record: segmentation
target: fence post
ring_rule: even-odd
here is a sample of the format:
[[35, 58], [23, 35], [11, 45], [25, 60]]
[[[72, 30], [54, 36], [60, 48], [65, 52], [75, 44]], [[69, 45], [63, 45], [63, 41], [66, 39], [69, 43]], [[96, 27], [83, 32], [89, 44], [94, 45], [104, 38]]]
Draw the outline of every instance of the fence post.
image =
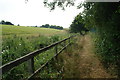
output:
[[[65, 40], [64, 43], [64, 48], [67, 44], [67, 40]], [[66, 53], [67, 49], [67, 47], [65, 50]]]
[[70, 45], [70, 39], [69, 37], [69, 42], [68, 42]]
[[59, 53], [58, 52], [58, 46], [57, 48], [58, 43], [55, 47], [55, 54]]
[[34, 73], [34, 57], [29, 60], [29, 65], [28, 66], [30, 74]]
[[64, 48], [66, 45], [66, 39], [64, 42]]

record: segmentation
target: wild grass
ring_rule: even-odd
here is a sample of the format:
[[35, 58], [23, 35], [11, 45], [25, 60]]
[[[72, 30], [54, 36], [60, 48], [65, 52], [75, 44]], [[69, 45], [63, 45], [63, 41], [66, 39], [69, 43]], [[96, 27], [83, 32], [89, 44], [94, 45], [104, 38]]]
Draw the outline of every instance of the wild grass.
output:
[[62, 78], [79, 78], [80, 73], [79, 73], [78, 69], [79, 65], [78, 67], [79, 63], [78, 65], [79, 61], [79, 56], [80, 56], [79, 52], [81, 51], [78, 51], [82, 49], [82, 46], [81, 46], [79, 41], [78, 41], [80, 38], [80, 36], [78, 36], [76, 37], [71, 40], [72, 44], [62, 53], [64, 54], [60, 54], [59, 58], [60, 56], [62, 58], [63, 68]]
[[[28, 54], [28, 53], [33, 51], [47, 46], [57, 41], [59, 41], [71, 35], [69, 34], [67, 34], [67, 32], [63, 30], [50, 29], [46, 28], [29, 27], [21, 26], [15, 26], [7, 25], [3, 25], [2, 28], [3, 45], [2, 46], [2, 63], [5, 64], [18, 58], [27, 54]], [[3, 75], [3, 79], [7, 80], [8, 79], [17, 80], [15, 79], [20, 79], [28, 77], [27, 73], [28, 74], [29, 74], [28, 67], [28, 62], [29, 61], [25, 62], [9, 71], [9, 72]], [[37, 56], [34, 58], [35, 62], [35, 70], [37, 69], [43, 64], [47, 61], [51, 59], [54, 55], [55, 52], [54, 49], [50, 49], [49, 51], [44, 52], [38, 56]]]

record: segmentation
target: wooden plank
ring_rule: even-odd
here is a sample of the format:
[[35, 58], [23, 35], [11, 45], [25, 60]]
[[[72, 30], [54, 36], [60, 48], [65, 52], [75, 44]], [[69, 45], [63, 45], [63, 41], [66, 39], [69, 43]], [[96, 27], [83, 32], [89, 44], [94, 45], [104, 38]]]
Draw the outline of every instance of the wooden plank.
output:
[[66, 41], [64, 41], [64, 47], [66, 45]]
[[70, 43], [70, 39], [68, 39], [69, 42], [67, 43]]
[[58, 51], [58, 47], [57, 46], [59, 45], [56, 45], [55, 48], [55, 53], [56, 55]]

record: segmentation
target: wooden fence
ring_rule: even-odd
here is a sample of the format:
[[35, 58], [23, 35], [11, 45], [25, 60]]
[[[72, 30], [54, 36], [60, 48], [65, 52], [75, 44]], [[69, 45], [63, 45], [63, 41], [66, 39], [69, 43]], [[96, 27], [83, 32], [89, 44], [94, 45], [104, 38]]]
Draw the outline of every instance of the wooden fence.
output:
[[[3, 66], [0, 67], [0, 72], [2, 69], [2, 73], [3, 75], [6, 71], [7, 72], [16, 66], [17, 66], [24, 62], [29, 60], [30, 62], [30, 66], [29, 67], [31, 74], [28, 78], [29, 79], [39, 72], [40, 72], [41, 69], [47, 65], [50, 60], [48, 61], [44, 64], [38, 69], [35, 71], [34, 68], [34, 57], [38, 55], [39, 54], [40, 54], [45, 51], [50, 49], [51, 48], [55, 47], [55, 53], [56, 53], [51, 59], [51, 61], [53, 57], [54, 58], [60, 53], [72, 42], [69, 40], [77, 35], [72, 35], [74, 36], [71, 36], [65, 39], [52, 44], [46, 47], [35, 51], [21, 57], [16, 59], [17, 60], [15, 60], [3, 65]], [[64, 46], [59, 52], [58, 50], [58, 46], [57, 48], [58, 44], [59, 44], [63, 42], [66, 43], [67, 39], [68, 40], [68, 44], [65, 44]]]

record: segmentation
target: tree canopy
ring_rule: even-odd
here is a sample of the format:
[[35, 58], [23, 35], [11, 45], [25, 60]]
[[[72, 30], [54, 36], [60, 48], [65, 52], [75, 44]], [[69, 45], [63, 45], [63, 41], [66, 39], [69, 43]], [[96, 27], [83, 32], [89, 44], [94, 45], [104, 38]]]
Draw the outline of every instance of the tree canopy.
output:
[[0, 23], [0, 24], [9, 25], [15, 25], [11, 23], [12, 22], [2, 20]]
[[81, 13], [77, 15], [70, 26], [70, 32], [77, 33], [81, 33], [79, 34], [83, 35], [82, 31], [88, 32], [87, 31], [89, 30], [85, 28], [85, 26], [83, 18], [81, 15]]

